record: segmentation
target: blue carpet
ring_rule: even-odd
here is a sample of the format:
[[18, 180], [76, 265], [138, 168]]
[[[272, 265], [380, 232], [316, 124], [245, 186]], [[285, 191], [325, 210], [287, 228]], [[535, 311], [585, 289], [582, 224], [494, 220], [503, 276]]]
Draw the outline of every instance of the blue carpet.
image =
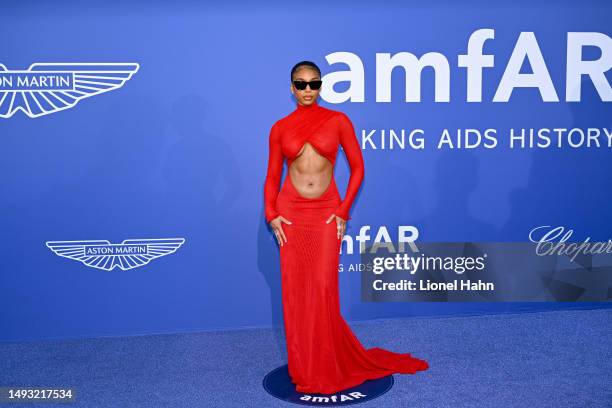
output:
[[[354, 407], [612, 407], [612, 309], [601, 309], [436, 318], [419, 318], [352, 322], [351, 326], [366, 348], [380, 346], [399, 352], [407, 352], [429, 361], [430, 369], [413, 375], [395, 375], [395, 386], [380, 398]], [[0, 386], [71, 386], [77, 389], [77, 403], [60, 405], [66, 407], [283, 407], [292, 406], [267, 394], [261, 385], [265, 373], [286, 362], [282, 328], [135, 336], [128, 337], [0, 343]], [[0, 404], [18, 407], [61, 406], [57, 404]]]

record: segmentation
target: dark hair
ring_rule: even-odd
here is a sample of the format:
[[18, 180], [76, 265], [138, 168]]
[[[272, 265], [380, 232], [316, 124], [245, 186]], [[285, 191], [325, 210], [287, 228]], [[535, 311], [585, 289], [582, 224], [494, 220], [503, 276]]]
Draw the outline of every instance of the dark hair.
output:
[[320, 78], [321, 76], [321, 72], [319, 68], [314, 62], [308, 61], [301, 61], [296, 64], [293, 67], [291, 71], [291, 81], [293, 81], [293, 76], [296, 71], [300, 68], [304, 66], [306, 66], [316, 70], [319, 75]]

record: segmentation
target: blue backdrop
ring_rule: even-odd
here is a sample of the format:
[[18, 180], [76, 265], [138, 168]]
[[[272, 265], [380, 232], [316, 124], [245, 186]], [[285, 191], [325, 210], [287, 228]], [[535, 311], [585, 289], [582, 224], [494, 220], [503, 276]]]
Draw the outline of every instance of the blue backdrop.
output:
[[[40, 4], [24, 1], [6, 3], [0, 16], [4, 75], [42, 63], [131, 63], [139, 67], [124, 80], [93, 80], [101, 74], [82, 76], [90, 86], [55, 101], [66, 108], [38, 116], [24, 88], [0, 88], [1, 93], [16, 98], [0, 102], [0, 131], [2, 180], [0, 267], [0, 340], [137, 334], [282, 324], [278, 249], [263, 217], [263, 185], [267, 163], [268, 133], [272, 123], [296, 108], [289, 90], [289, 70], [303, 58], [317, 62], [325, 75], [348, 70], [346, 63], [332, 63], [338, 52], [363, 65], [364, 98], [339, 101], [352, 84], [340, 83], [319, 101], [321, 105], [345, 112], [352, 120], [360, 141], [371, 131], [375, 135], [362, 143], [366, 175], [346, 234], [354, 238], [365, 225], [373, 236], [383, 227], [396, 239], [397, 226], [414, 226], [423, 241], [526, 241], [530, 230], [544, 224], [573, 230], [573, 240], [608, 241], [611, 232], [612, 160], [609, 138], [611, 120], [610, 87], [612, 52], [609, 21], [611, 2], [441, 2], [431, 6], [418, 2], [391, 2], [380, 6], [370, 2], [310, 2], [288, 7], [283, 2], [206, 4], [198, 2], [146, 2], [142, 1]], [[348, 321], [372, 318], [502, 312], [574, 307], [606, 307], [610, 304], [562, 303], [361, 303], [358, 272], [340, 273], [342, 312]], [[52, 241], [159, 240], [182, 238], [183, 244], [162, 246], [157, 255], [169, 249], [174, 251], [139, 266], [124, 258], [123, 268], [105, 269], [57, 255], [47, 244]], [[425, 67], [420, 78], [420, 101], [406, 101], [406, 72], [400, 67], [392, 71], [391, 101], [377, 100], [378, 55], [404, 52], [420, 58], [430, 52], [438, 63], [448, 62], [448, 100], [444, 100], [443, 73]], [[599, 146], [568, 147], [566, 136], [560, 148], [509, 148], [509, 129], [600, 129]], [[571, 33], [598, 33], [598, 45], [584, 44], [581, 59], [601, 62], [605, 72], [595, 80], [583, 74], [578, 101], [567, 101], [568, 48], [577, 44]], [[541, 71], [543, 61], [558, 101], [547, 100], [540, 92], [548, 82], [540, 76], [542, 88], [514, 87], [507, 101], [493, 101], [507, 68], [523, 47], [540, 52], [518, 60], [522, 75]], [[492, 29], [495, 37], [484, 42], [482, 54], [494, 56], [494, 66], [482, 69], [482, 95], [482, 101], [468, 101], [468, 75], [458, 56], [467, 54], [470, 35], [482, 29]], [[457, 129], [497, 129], [495, 148], [436, 148], [444, 128], [456, 138]], [[422, 129], [425, 149], [383, 145], [384, 134]], [[336, 168], [337, 182], [343, 194], [349, 174], [346, 158], [340, 150]], [[81, 99], [70, 108], [70, 101], [110, 82], [117, 88]], [[359, 254], [343, 247], [342, 264], [358, 264]]]

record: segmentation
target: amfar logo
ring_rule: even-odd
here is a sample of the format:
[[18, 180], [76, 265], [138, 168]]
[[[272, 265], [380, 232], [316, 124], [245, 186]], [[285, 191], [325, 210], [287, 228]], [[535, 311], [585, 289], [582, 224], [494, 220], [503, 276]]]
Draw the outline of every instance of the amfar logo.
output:
[[73, 107], [82, 99], [120, 88], [139, 70], [139, 64], [135, 63], [35, 63], [30, 66], [28, 70], [8, 70], [4, 65], [0, 64], [0, 118], [9, 118], [21, 109], [31, 119]]
[[[494, 68], [496, 55], [484, 53], [485, 42], [495, 38], [495, 29], [478, 29], [469, 36], [465, 54], [459, 54], [452, 64], [445, 54], [437, 52], [428, 52], [419, 57], [410, 52], [403, 51], [396, 53], [375, 53], [375, 99], [377, 103], [391, 103], [392, 73], [395, 68], [403, 69], [405, 81], [405, 102], [421, 102], [421, 75], [424, 68], [431, 67], [434, 72], [434, 102], [450, 102], [451, 78], [461, 77], [452, 70], [454, 63], [459, 68], [465, 68], [467, 102], [483, 102], [483, 84], [487, 74], [485, 68]], [[612, 88], [605, 74], [612, 68], [612, 38], [605, 33], [595, 32], [567, 32], [566, 39], [559, 38], [559, 44], [565, 39], [565, 102], [581, 102], [582, 77], [588, 77], [603, 102], [612, 102]], [[564, 88], [554, 84], [547, 65], [545, 55], [557, 50], [542, 50], [534, 32], [520, 32], [491, 102], [508, 102], [515, 88], [532, 88], [538, 91], [543, 102], [559, 102], [558, 88]], [[339, 51], [324, 56], [330, 65], [341, 63], [347, 66], [348, 70], [336, 71], [324, 75], [321, 97], [327, 102], [336, 104], [346, 102], [365, 102], [365, 68], [361, 57], [355, 53]], [[596, 49], [599, 56], [594, 59], [585, 59], [583, 50], [588, 47]], [[349, 82], [349, 88], [337, 93], [335, 84]], [[521, 73], [521, 68], [527, 61], [530, 66], [532, 73]]]
[[90, 267], [110, 271], [117, 267], [123, 270], [128, 270], [148, 264], [152, 260], [173, 253], [185, 242], [185, 238], [163, 238], [161, 239], [131, 239], [125, 240], [120, 244], [112, 244], [106, 240], [68, 241], [47, 241], [46, 245], [57, 255], [79, 261]]

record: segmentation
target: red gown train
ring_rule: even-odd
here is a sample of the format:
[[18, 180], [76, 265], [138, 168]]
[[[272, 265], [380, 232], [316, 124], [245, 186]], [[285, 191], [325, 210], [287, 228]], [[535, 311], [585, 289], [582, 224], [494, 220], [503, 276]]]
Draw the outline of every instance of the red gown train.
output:
[[[316, 102], [309, 106], [298, 105], [293, 112], [276, 122], [270, 131], [268, 168], [264, 190], [265, 218], [269, 222], [280, 214], [293, 224], [282, 224], [287, 240], [280, 248], [282, 295], [289, 373], [298, 392], [331, 394], [360, 384], [369, 379], [379, 378], [395, 373], [411, 374], [428, 368], [428, 363], [409, 354], [395, 353], [378, 347], [365, 349], [341, 315], [338, 288], [338, 269], [341, 240], [337, 238], [336, 222], [325, 223], [332, 213], [346, 220], [350, 219], [349, 212], [364, 175], [363, 157], [351, 121], [344, 113], [320, 106]], [[334, 166], [339, 144], [343, 149], [352, 170], [344, 200], [340, 198], [334, 176], [325, 192], [317, 198], [307, 198], [300, 195], [291, 181], [289, 170], [279, 193], [284, 157], [289, 167], [307, 141]]]

